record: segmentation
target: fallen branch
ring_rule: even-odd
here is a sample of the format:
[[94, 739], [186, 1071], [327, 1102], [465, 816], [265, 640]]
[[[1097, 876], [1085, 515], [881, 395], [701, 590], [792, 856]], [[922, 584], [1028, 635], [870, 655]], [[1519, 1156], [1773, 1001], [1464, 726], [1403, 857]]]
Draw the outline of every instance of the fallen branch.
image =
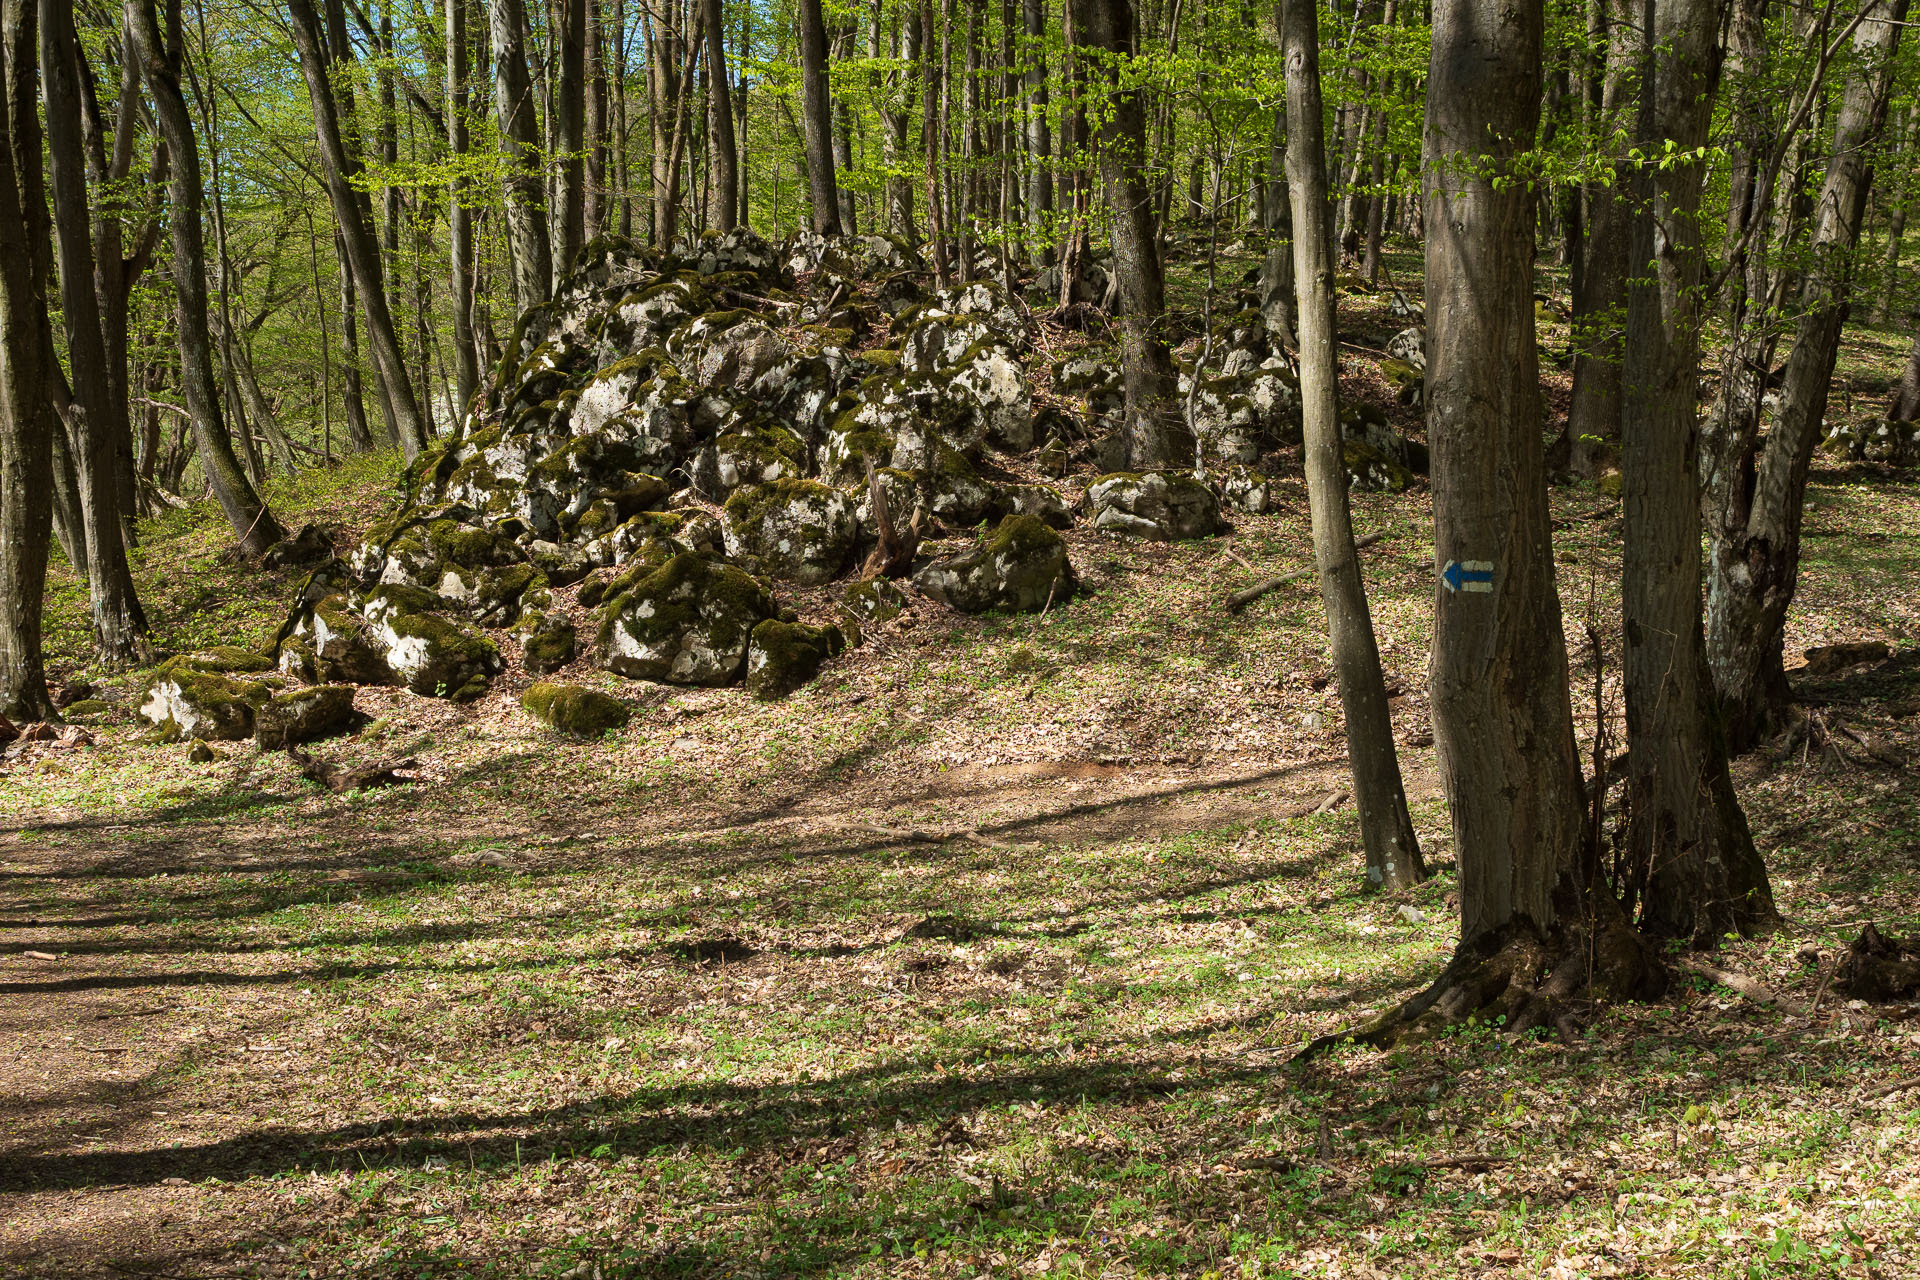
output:
[[848, 829], [874, 835], [905, 843], [945, 844], [957, 840], [962, 840], [999, 850], [1013, 850], [1023, 847], [995, 841], [970, 828], [891, 828], [874, 824], [856, 823], [848, 825]]
[[[1246, 606], [1277, 588], [1317, 572], [1315, 566], [1309, 566], [1270, 578], [1233, 593], [1227, 599], [1226, 606], [1228, 613], [1237, 613]], [[1356, 551], [1372, 546], [1386, 538], [1386, 532], [1381, 531], [1366, 535], [1355, 540], [1354, 547]]]
[[1807, 1016], [1809, 1008], [1799, 1001], [1776, 992], [1755, 980], [1740, 973], [1721, 969], [1695, 958], [1684, 958], [1676, 962], [1678, 968], [1703, 976], [1734, 991], [1745, 999], [1762, 1007], [1775, 1009], [1796, 1016]]
[[1910, 1077], [1905, 1079], [1889, 1083], [1870, 1091], [1862, 1096], [1867, 1100], [1878, 1100], [1914, 1087], [1920, 1087], [1920, 1077]]
[[1472, 1153], [1450, 1157], [1436, 1157], [1419, 1162], [1420, 1166], [1429, 1169], [1467, 1169], [1484, 1168], [1499, 1164], [1509, 1163], [1511, 1158], [1480, 1153]]

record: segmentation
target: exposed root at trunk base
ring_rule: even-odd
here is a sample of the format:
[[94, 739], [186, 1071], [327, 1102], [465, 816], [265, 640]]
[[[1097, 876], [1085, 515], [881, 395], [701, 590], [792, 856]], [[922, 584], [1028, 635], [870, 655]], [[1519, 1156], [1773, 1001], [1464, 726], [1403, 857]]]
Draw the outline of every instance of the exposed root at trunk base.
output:
[[1518, 923], [1463, 943], [1439, 978], [1430, 987], [1359, 1027], [1323, 1036], [1309, 1043], [1291, 1061], [1301, 1063], [1348, 1042], [1379, 1048], [1432, 1035], [1447, 1027], [1472, 1021], [1499, 1025], [1507, 1035], [1518, 1036], [1539, 1027], [1551, 1027], [1566, 1041], [1575, 1034], [1572, 1001], [1658, 1000], [1667, 993], [1670, 975], [1653, 944], [1617, 917], [1594, 927], [1558, 925], [1544, 934], [1529, 924]]

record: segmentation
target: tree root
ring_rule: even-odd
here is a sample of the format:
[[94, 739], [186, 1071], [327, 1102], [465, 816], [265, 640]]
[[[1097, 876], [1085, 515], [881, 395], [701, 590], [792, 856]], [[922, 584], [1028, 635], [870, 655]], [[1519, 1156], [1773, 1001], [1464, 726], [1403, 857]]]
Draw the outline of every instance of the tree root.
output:
[[1651, 943], [1616, 916], [1593, 927], [1560, 925], [1544, 936], [1530, 925], [1516, 924], [1463, 944], [1437, 980], [1425, 990], [1357, 1028], [1325, 1035], [1307, 1044], [1291, 1061], [1302, 1064], [1348, 1042], [1379, 1048], [1432, 1035], [1444, 1027], [1470, 1021], [1497, 1025], [1511, 1038], [1546, 1026], [1570, 1043], [1577, 1030], [1571, 1003], [1581, 996], [1594, 1000], [1658, 1000], [1668, 990], [1669, 974]]

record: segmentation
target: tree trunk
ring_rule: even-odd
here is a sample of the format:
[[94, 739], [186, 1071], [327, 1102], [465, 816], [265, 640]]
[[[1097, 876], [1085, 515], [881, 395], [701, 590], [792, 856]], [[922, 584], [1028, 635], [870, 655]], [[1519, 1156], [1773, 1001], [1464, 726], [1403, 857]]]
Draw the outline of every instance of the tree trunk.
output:
[[709, 225], [715, 230], [724, 233], [736, 228], [739, 198], [738, 160], [736, 151], [730, 74], [726, 54], [724, 11], [722, 0], [701, 0], [703, 20], [707, 28], [708, 112], [708, 139], [713, 197], [709, 205]]
[[1915, 127], [1920, 118], [1920, 101], [1908, 105], [1902, 124], [1896, 133], [1891, 149], [1891, 162], [1887, 167], [1890, 178], [1887, 193], [1889, 207], [1888, 228], [1889, 238], [1878, 318], [1882, 325], [1894, 322], [1900, 297], [1900, 262], [1909, 206], [1914, 198], [1914, 175]]
[[[474, 222], [469, 185], [457, 166], [449, 187], [449, 218], [450, 292], [455, 372], [455, 426], [463, 420], [479, 384], [479, 369], [473, 331], [474, 277]], [[470, 68], [466, 21], [468, 0], [445, 0], [447, 69], [446, 78], [448, 146], [458, 166], [469, 152]]]
[[1707, 622], [1708, 657], [1727, 723], [1730, 747], [1736, 752], [1751, 747], [1774, 726], [1790, 694], [1782, 664], [1783, 623], [1796, 589], [1805, 487], [1813, 451], [1821, 436], [1842, 325], [1848, 305], [1854, 255], [1872, 174], [1870, 156], [1885, 123], [1896, 49], [1908, 7], [1907, 0], [1879, 0], [1853, 36], [1856, 67], [1844, 90], [1825, 176], [1817, 202], [1793, 342], [1772, 426], [1752, 450], [1748, 484], [1719, 490], [1727, 504], [1709, 515], [1711, 567]]
[[939, 183], [940, 106], [944, 64], [938, 60], [939, 43], [935, 37], [933, 0], [921, 0], [920, 19], [923, 60], [923, 125], [922, 134], [926, 198], [932, 268], [936, 284], [944, 287], [949, 276], [945, 223]]
[[819, 234], [840, 235], [842, 227], [834, 167], [831, 107], [827, 73], [827, 40], [820, 0], [799, 0], [798, 8], [805, 151], [808, 169], [812, 229]]
[[1053, 256], [1051, 241], [1045, 234], [1045, 225], [1054, 208], [1054, 187], [1052, 167], [1052, 142], [1050, 129], [1048, 76], [1045, 52], [1047, 13], [1043, 0], [1022, 0], [1022, 16], [1027, 45], [1024, 56], [1027, 105], [1025, 140], [1029, 163], [1027, 198], [1028, 216], [1034, 231], [1032, 242], [1036, 266], [1048, 266]]
[[[1630, 283], [1624, 348], [1622, 433], [1625, 548], [1623, 587], [1628, 758], [1626, 848], [1616, 889], [1648, 933], [1711, 947], [1729, 933], [1749, 934], [1774, 919], [1768, 879], [1733, 788], [1705, 653], [1701, 603], [1701, 520], [1696, 478], [1702, 255], [1698, 217], [1705, 160], [1640, 166], [1634, 191], [1630, 261], [1654, 264]], [[1704, 147], [1720, 68], [1718, 0], [1647, 0], [1653, 23], [1641, 22], [1639, 149], [1652, 156], [1668, 140], [1682, 155]]]
[[53, 422], [45, 375], [52, 353], [44, 346], [42, 318], [47, 310], [45, 261], [36, 261], [34, 222], [45, 223], [42, 147], [36, 98], [36, 0], [0, 0], [0, 72], [4, 72], [4, 96], [0, 98], [0, 243], [0, 713], [19, 721], [56, 718], [46, 686], [42, 653], [42, 611], [50, 527], [49, 489]]
[[550, 299], [553, 270], [546, 214], [542, 161], [535, 101], [525, 56], [526, 20], [522, 0], [489, 0], [489, 7], [499, 139], [504, 166], [506, 240], [515, 301], [521, 313]]
[[586, 7], [593, 0], [559, 0], [560, 29], [553, 34], [557, 49], [558, 79], [553, 101], [553, 130], [556, 150], [560, 153], [559, 181], [560, 199], [551, 268], [557, 278], [569, 268], [584, 242], [585, 213], [584, 168], [585, 121]]
[[584, 130], [584, 238], [589, 241], [605, 233], [608, 222], [609, 83], [607, 74], [605, 29], [598, 0], [584, 0], [586, 22], [586, 114]]
[[1164, 276], [1153, 209], [1153, 193], [1144, 175], [1146, 136], [1144, 111], [1138, 91], [1124, 82], [1121, 65], [1132, 57], [1134, 15], [1130, 0], [1072, 0], [1076, 41], [1096, 51], [1092, 73], [1101, 80], [1107, 100], [1098, 131], [1102, 172], [1111, 211], [1115, 282], [1120, 299], [1128, 465], [1137, 468], [1160, 467], [1189, 459], [1192, 451], [1178, 424], [1173, 366], [1164, 336]]
[[1286, 163], [1295, 228], [1293, 251], [1298, 298], [1300, 388], [1313, 541], [1344, 715], [1348, 747], [1370, 886], [1392, 891], [1410, 887], [1426, 877], [1405, 799], [1378, 650], [1353, 537], [1338, 402], [1333, 253], [1322, 214], [1327, 199], [1316, 0], [1283, 0], [1281, 7], [1288, 118], [1296, 123], [1289, 134]]
[[374, 442], [366, 415], [361, 367], [362, 360], [358, 332], [358, 302], [342, 238], [336, 226], [334, 239], [342, 316], [343, 384], [343, 399], [350, 444], [356, 451], [367, 452], [373, 450]]
[[284, 536], [280, 527], [243, 472], [227, 430], [213, 374], [206, 288], [202, 177], [192, 121], [179, 81], [181, 45], [178, 7], [170, 7], [164, 40], [150, 0], [128, 0], [125, 13], [137, 44], [160, 133], [170, 152], [170, 226], [182, 386], [203, 466], [216, 497], [245, 552], [258, 556]]
[[289, 0], [288, 12], [302, 71], [308, 88], [317, 139], [330, 200], [364, 313], [380, 389], [392, 410], [403, 454], [411, 462], [430, 441], [433, 433], [421, 413], [389, 307], [381, 252], [373, 232], [363, 190], [357, 182], [362, 169], [356, 156], [344, 144], [330, 79], [326, 37], [311, 0]]
[[1572, 302], [1575, 355], [1573, 385], [1567, 425], [1573, 468], [1582, 475], [1595, 476], [1606, 466], [1618, 444], [1621, 424], [1621, 363], [1628, 276], [1628, 240], [1632, 215], [1625, 187], [1630, 175], [1612, 139], [1614, 129], [1623, 127], [1635, 93], [1635, 71], [1641, 21], [1635, 0], [1603, 0], [1607, 27], [1606, 64], [1600, 109], [1601, 135], [1613, 160], [1611, 182], [1593, 185], [1589, 193], [1588, 232], [1580, 278]]
[[1535, 141], [1541, 94], [1542, 9], [1539, 0], [1436, 0], [1424, 145], [1429, 226], [1426, 254], [1430, 355], [1427, 388], [1438, 571], [1432, 665], [1434, 726], [1460, 863], [1462, 947], [1516, 930], [1544, 936], [1570, 904], [1562, 893], [1583, 849], [1583, 784], [1572, 730], [1567, 667], [1547, 513], [1533, 301], [1533, 193], [1514, 167]]
[[85, 532], [85, 575], [88, 582], [96, 652], [104, 663], [115, 668], [143, 661], [150, 655], [149, 631], [126, 557], [116, 473], [115, 431], [128, 431], [123, 399], [116, 408], [98, 294], [83, 138], [78, 45], [71, 6], [59, 0], [40, 0], [40, 45], [46, 118], [46, 141], [57, 259], [73, 391], [67, 422]]
[[1914, 423], [1920, 421], [1920, 334], [1916, 334], [1915, 341], [1902, 375], [1896, 386], [1888, 404], [1887, 417], [1890, 422]]

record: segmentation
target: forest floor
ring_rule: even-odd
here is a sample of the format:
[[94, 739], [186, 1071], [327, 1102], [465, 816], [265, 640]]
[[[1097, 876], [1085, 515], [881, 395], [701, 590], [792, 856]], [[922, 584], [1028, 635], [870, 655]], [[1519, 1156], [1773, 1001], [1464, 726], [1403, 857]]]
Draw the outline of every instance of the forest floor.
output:
[[[1740, 761], [1737, 780], [1785, 920], [1771, 937], [1729, 943], [1718, 961], [1814, 1008], [1784, 1015], [1696, 979], [1663, 1004], [1592, 1009], [1576, 1042], [1507, 1039], [1485, 1026], [1383, 1053], [1348, 1049], [1293, 1071], [1296, 1048], [1419, 989], [1454, 946], [1454, 868], [1426, 716], [1425, 671], [1433, 576], [1427, 495], [1356, 495], [1357, 530], [1390, 535], [1364, 556], [1415, 816], [1434, 878], [1402, 897], [1364, 893], [1335, 696], [1310, 577], [1229, 617], [1227, 592], [1310, 559], [1298, 472], [1283, 480], [1277, 514], [1237, 517], [1232, 537], [1172, 546], [1069, 535], [1088, 594], [1036, 616], [966, 618], [923, 603], [782, 704], [570, 671], [629, 700], [633, 722], [599, 741], [557, 740], [517, 707], [518, 673], [474, 707], [366, 689], [367, 724], [317, 753], [411, 762], [412, 784], [335, 796], [249, 743], [196, 766], [122, 714], [89, 745], [10, 756], [0, 801], [0, 1275], [30, 1277], [371, 1276], [1887, 1276], [1920, 1275], [1920, 1021], [1914, 1008], [1851, 1008], [1828, 990], [1834, 960], [1869, 919], [1898, 936], [1920, 931], [1920, 789], [1913, 769], [1845, 750]], [[1819, 714], [1909, 761], [1920, 760], [1920, 482], [1867, 468], [1820, 471], [1809, 494], [1808, 561], [1788, 648], [1878, 637], [1892, 659], [1798, 684]], [[218, 524], [200, 509], [149, 526], [138, 570], [163, 641], [173, 649], [270, 636], [293, 584], [221, 557]], [[1555, 490], [1556, 536], [1583, 725], [1620, 715], [1609, 659], [1598, 709], [1585, 620], [1612, 632], [1622, 530], [1617, 503], [1583, 487]], [[392, 469], [376, 459], [275, 491], [282, 513], [358, 531], [379, 515]], [[62, 673], [85, 644], [71, 581], [55, 597]]]

